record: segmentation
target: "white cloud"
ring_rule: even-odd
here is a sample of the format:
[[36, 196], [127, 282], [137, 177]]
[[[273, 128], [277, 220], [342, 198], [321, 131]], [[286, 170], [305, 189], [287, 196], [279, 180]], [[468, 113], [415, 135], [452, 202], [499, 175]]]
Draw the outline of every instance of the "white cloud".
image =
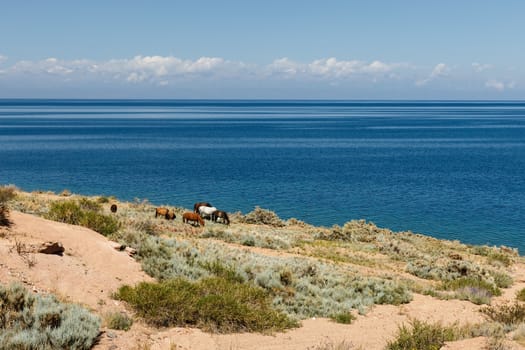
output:
[[[321, 82], [325, 86], [350, 86], [350, 84], [369, 83], [398, 87], [407, 86], [422, 86], [446, 78], [455, 78], [458, 84], [464, 83], [473, 86], [467, 79], [471, 79], [473, 69], [480, 72], [492, 68], [492, 66], [475, 62], [462, 73], [456, 67], [441, 63], [426, 69], [406, 63], [390, 62], [379, 60], [344, 60], [333, 57], [322, 58], [306, 62], [297, 61], [287, 57], [279, 58], [268, 64], [256, 64], [237, 61], [230, 61], [220, 57], [201, 57], [194, 59], [185, 59], [173, 56], [152, 55], [148, 56], [139, 55], [128, 58], [101, 60], [78, 59], [74, 60], [65, 60], [58, 57], [50, 57], [42, 60], [9, 62], [6, 56], [0, 54], [0, 78], [2, 82], [11, 79], [19, 84], [29, 84], [38, 80], [44, 83], [48, 81], [66, 82], [80, 86], [84, 83], [93, 84], [109, 84], [120, 83], [138, 86], [149, 86], [177, 88], [192, 84], [196, 86], [209, 80], [236, 82], [232, 85], [257, 84], [264, 81], [273, 82], [287, 81], [289, 83]], [[519, 76], [515, 75], [506, 79], [477, 80], [478, 88], [482, 87], [496, 91], [505, 91], [515, 88], [516, 84], [513, 80], [521, 81]], [[451, 77], [452, 72], [458, 73]]]
[[363, 77], [375, 81], [379, 78], [390, 78], [400, 76], [394, 72], [409, 68], [407, 64], [388, 63], [377, 60], [368, 62], [357, 60], [339, 60], [334, 57], [318, 59], [307, 63], [294, 61], [285, 57], [274, 60], [271, 64], [265, 65], [247, 64], [243, 62], [229, 61], [219, 57], [201, 57], [195, 60], [183, 59], [172, 56], [139, 56], [127, 59], [112, 59], [104, 61], [96, 61], [84, 59], [68, 61], [53, 57], [38, 61], [18, 61], [6, 69], [4, 73], [15, 75], [19, 74], [56, 76], [62, 79], [95, 80], [102, 77], [104, 81], [112, 80], [123, 81], [136, 84], [146, 82], [165, 85], [174, 80], [187, 79], [217, 78], [244, 79], [316, 79], [329, 80], [350, 79], [356, 76]]
[[435, 78], [440, 77], [447, 76], [450, 70], [447, 65], [443, 63], [438, 63], [434, 68], [430, 76], [431, 78]]
[[202, 57], [195, 60], [185, 60], [171, 56], [136, 56], [130, 59], [114, 59], [98, 62], [86, 59], [67, 61], [52, 57], [39, 61], [20, 61], [7, 68], [5, 72], [15, 75], [20, 74], [39, 75], [44, 74], [58, 76], [73, 76], [79, 79], [94, 79], [102, 77], [135, 83], [142, 82], [159, 82], [186, 76], [212, 76], [226, 71], [231, 73], [241, 69], [245, 65], [241, 63], [231, 62], [215, 57]]
[[507, 89], [513, 89], [516, 85], [517, 84], [513, 81], [509, 82], [505, 82], [496, 80], [487, 80], [489, 81], [485, 82], [485, 87], [491, 89], [493, 89], [499, 91], [503, 91]]
[[475, 62], [470, 66], [477, 72], [482, 72], [484, 71], [492, 68], [492, 65], [490, 64], [483, 64]]
[[0, 55], [0, 64], [1, 64], [6, 61], [7, 61], [8, 57], [1, 54]]
[[430, 74], [426, 78], [416, 81], [416, 85], [418, 86], [422, 86], [436, 79], [448, 76], [450, 72], [450, 68], [445, 64], [444, 63], [440, 63], [435, 66]]
[[346, 79], [358, 75], [368, 75], [376, 77], [381, 76], [403, 66], [402, 64], [389, 64], [376, 60], [369, 63], [364, 61], [354, 60], [339, 60], [333, 57], [315, 60], [309, 63], [302, 63], [293, 61], [287, 58], [281, 58], [274, 61], [267, 67], [267, 71], [273, 76], [281, 76], [287, 78], [309, 78], [332, 79]]

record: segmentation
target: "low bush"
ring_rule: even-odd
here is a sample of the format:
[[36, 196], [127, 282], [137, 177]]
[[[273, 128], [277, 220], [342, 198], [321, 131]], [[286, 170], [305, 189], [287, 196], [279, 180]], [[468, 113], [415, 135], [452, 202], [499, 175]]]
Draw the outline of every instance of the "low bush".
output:
[[120, 226], [118, 221], [114, 217], [90, 211], [86, 211], [83, 216], [80, 222], [80, 225], [91, 229], [105, 236], [108, 236], [117, 232]]
[[332, 315], [330, 318], [334, 321], [338, 323], [345, 324], [351, 324], [356, 318], [354, 315], [349, 312], [342, 312]]
[[84, 213], [80, 206], [74, 201], [59, 201], [52, 204], [48, 212], [44, 217], [50, 220], [71, 224], [74, 225], [79, 225], [84, 215]]
[[0, 189], [0, 226], [10, 227], [11, 223], [8, 217], [9, 211], [9, 207], [8, 209], [7, 203], [13, 199], [16, 195], [14, 186], [1, 186]]
[[512, 339], [516, 341], [521, 345], [524, 346], [525, 344], [525, 323], [521, 323], [516, 329], [513, 334]]
[[265, 209], [256, 206], [253, 211], [245, 215], [243, 221], [250, 224], [261, 224], [279, 227], [285, 226], [285, 222], [279, 218], [275, 212]]
[[236, 282], [240, 283], [244, 282], [244, 278], [238, 274], [235, 268], [222, 264], [219, 260], [215, 260], [212, 262], [207, 262], [199, 263], [200, 266], [214, 275], [225, 279], [232, 282]]
[[505, 273], [496, 271], [489, 271], [489, 273], [492, 277], [496, 286], [500, 288], [508, 288], [513, 285], [513, 281], [512, 277]]
[[45, 216], [48, 219], [60, 222], [76, 225], [80, 225], [91, 229], [106, 236], [110, 235], [118, 231], [119, 227], [118, 221], [113, 217], [99, 213], [100, 205], [93, 201], [82, 199], [79, 204], [73, 200], [62, 201], [54, 202]]
[[120, 312], [113, 312], [106, 314], [105, 319], [108, 328], [116, 330], [124, 330], [126, 331], [130, 329], [133, 323], [133, 320], [126, 313]]
[[358, 349], [362, 349], [361, 347], [357, 348], [354, 347], [353, 343], [345, 341], [346, 340], [340, 341], [342, 342], [334, 343], [335, 342], [329, 340], [325, 340], [314, 346], [306, 348], [306, 350], [345, 350]]
[[107, 203], [109, 203], [109, 197], [105, 196], [101, 196], [97, 198], [97, 202], [102, 204]]
[[518, 302], [511, 304], [505, 304], [494, 306], [489, 306], [485, 307], [480, 310], [483, 314], [487, 315], [491, 320], [498, 322], [504, 325], [507, 330], [511, 330], [516, 328], [519, 324], [525, 322], [525, 305]]
[[13, 284], [7, 287], [0, 286], [0, 349], [4, 350], [11, 349], [91, 349], [99, 333], [100, 319], [86, 310], [77, 305], [60, 303], [55, 297], [35, 295], [29, 292], [19, 284]]
[[116, 298], [128, 302], [145, 321], [153, 325], [162, 327], [175, 326], [196, 326], [207, 331], [223, 333], [245, 331], [254, 332], [281, 331], [288, 328], [296, 327], [297, 323], [284, 314], [274, 310], [271, 306], [271, 299], [266, 291], [248, 284], [233, 282], [224, 278], [212, 277], [193, 282], [180, 278], [158, 283], [150, 283], [142, 282], [135, 287], [125, 286], [121, 287], [116, 294]]
[[432, 324], [417, 320], [412, 320], [409, 328], [405, 325], [400, 326], [395, 340], [388, 342], [386, 349], [389, 350], [411, 350], [415, 349], [422, 350], [439, 350], [444, 346], [446, 341], [452, 341], [457, 339], [453, 326], [445, 327], [438, 323]]
[[516, 299], [520, 301], [525, 301], [525, 288], [524, 288], [520, 290], [519, 290], [516, 295]]
[[500, 289], [496, 286], [480, 278], [472, 277], [465, 277], [454, 280], [443, 282], [443, 289], [448, 290], [455, 291], [458, 298], [464, 300], [468, 300], [476, 304], [489, 304], [492, 296], [497, 296], [501, 295]]
[[103, 209], [102, 208], [101, 204], [95, 201], [88, 198], [82, 197], [78, 202], [79, 205], [82, 210], [87, 211], [99, 212]]

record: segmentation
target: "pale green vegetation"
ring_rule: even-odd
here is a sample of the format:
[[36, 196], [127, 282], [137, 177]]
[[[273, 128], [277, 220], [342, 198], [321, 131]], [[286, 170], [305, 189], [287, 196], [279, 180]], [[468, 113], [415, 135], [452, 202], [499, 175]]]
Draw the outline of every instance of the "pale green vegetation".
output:
[[133, 323], [133, 319], [125, 313], [116, 311], [114, 312], [109, 312], [104, 316], [104, 320], [106, 324], [109, 329], [122, 330], [126, 331], [130, 329]]
[[115, 297], [125, 301], [132, 305], [136, 312], [150, 324], [163, 327], [176, 326], [196, 326], [205, 330], [222, 333], [245, 331], [256, 331], [261, 332], [278, 331], [297, 326], [296, 322], [283, 313], [274, 310], [271, 306], [271, 300], [267, 292], [255, 286], [222, 277], [212, 277], [193, 282], [186, 279], [178, 278], [158, 283], [150, 283], [142, 282], [135, 287], [125, 286], [121, 287]]
[[487, 343], [487, 349], [505, 349], [504, 345], [505, 333], [502, 324], [495, 322], [485, 322], [478, 324], [468, 324], [460, 326], [456, 323], [446, 326], [439, 323], [433, 323], [417, 320], [411, 320], [408, 325], [404, 324], [400, 326], [394, 339], [388, 342], [385, 350], [438, 350], [442, 348], [446, 342], [482, 336], [488, 338]]
[[524, 300], [525, 302], [525, 288], [522, 289], [517, 292], [516, 299], [523, 302]]
[[18, 284], [12, 284], [7, 287], [0, 285], [0, 349], [90, 349], [98, 336], [100, 322], [99, 318], [81, 307], [73, 304], [63, 304], [52, 296], [35, 295], [29, 292], [22, 286]]
[[446, 341], [451, 341], [459, 339], [454, 326], [443, 326], [440, 324], [432, 324], [416, 320], [411, 322], [410, 326], [402, 325], [399, 329], [395, 340], [389, 342], [387, 346], [387, 350], [409, 350], [413, 349], [424, 350], [438, 350], [442, 348]]
[[8, 202], [14, 199], [16, 189], [12, 186], [1, 186], [0, 189], [0, 226], [4, 226], [8, 227], [11, 223], [8, 217], [9, 211]]
[[[353, 319], [352, 309], [363, 315], [374, 304], [400, 304], [410, 302], [413, 292], [422, 293], [445, 299], [455, 298], [468, 300], [477, 304], [489, 304], [491, 299], [513, 283], [507, 269], [520, 259], [516, 250], [505, 247], [473, 246], [454, 241], [440, 240], [410, 232], [394, 232], [362, 220], [351, 221], [342, 226], [335, 225], [329, 228], [311, 226], [295, 219], [283, 220], [269, 210], [258, 208], [247, 214], [235, 213], [230, 215], [232, 224], [228, 226], [207, 221], [204, 228], [195, 228], [181, 222], [181, 214], [188, 209], [162, 204], [156, 205], [171, 208], [178, 217], [173, 221], [153, 217], [156, 206], [146, 201], [120, 202], [110, 197], [84, 197], [70, 194], [66, 197], [50, 194], [31, 194], [19, 193], [11, 203], [12, 208], [56, 220], [84, 225], [104, 234], [111, 239], [136, 249], [136, 257], [148, 274], [156, 278], [160, 283], [121, 289], [118, 297], [128, 301], [140, 316], [156, 325], [179, 324], [196, 325], [208, 330], [223, 332], [238, 330], [273, 331], [293, 326], [295, 321], [311, 317], [329, 317], [339, 323], [350, 323]], [[158, 312], [160, 319], [151, 318], [139, 303], [155, 288], [162, 290], [163, 297], [157, 301], [162, 310], [169, 310], [173, 290], [201, 288], [209, 298], [206, 310], [211, 314], [193, 313], [191, 318], [173, 320], [161, 318], [169, 311]], [[243, 304], [253, 302], [238, 298], [242, 305], [233, 305], [227, 300], [220, 299], [222, 284], [234, 284], [238, 288], [264, 296], [264, 306], [274, 321], [253, 326]], [[210, 314], [221, 320], [220, 305], [241, 312], [235, 321], [226, 319], [215, 324], [209, 323]], [[201, 303], [198, 292], [187, 305], [190, 310], [193, 302]], [[110, 213], [109, 206], [113, 203], [118, 203], [118, 213]]]
[[81, 198], [78, 200], [69, 200], [52, 203], [48, 212], [44, 215], [47, 219], [86, 227], [91, 229], [106, 236], [108, 236], [117, 232], [119, 228], [119, 223], [114, 217], [100, 213], [103, 207], [97, 202], [85, 198]]
[[333, 341], [325, 340], [314, 346], [306, 348], [306, 350], [363, 350], [363, 348], [361, 347], [356, 347], [350, 342], [344, 340], [335, 344]]

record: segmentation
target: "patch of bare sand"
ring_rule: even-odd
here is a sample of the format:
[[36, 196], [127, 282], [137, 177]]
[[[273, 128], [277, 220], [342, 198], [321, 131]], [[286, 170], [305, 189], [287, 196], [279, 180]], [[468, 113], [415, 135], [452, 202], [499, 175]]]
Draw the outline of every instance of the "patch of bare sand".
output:
[[[0, 240], [0, 277], [3, 282], [14, 280], [22, 281], [36, 291], [51, 292], [66, 300], [81, 303], [95, 310], [101, 310], [116, 302], [109, 296], [123, 284], [132, 284], [153, 279], [141, 270], [140, 264], [123, 252], [116, 251], [105, 237], [87, 228], [50, 221], [30, 215], [12, 211], [10, 217], [13, 223], [11, 228], [5, 235], [5, 239]], [[41, 243], [47, 241], [57, 241], [63, 244], [65, 251], [62, 256], [32, 253], [18, 254], [16, 244], [22, 252], [25, 246]]]
[[[124, 311], [124, 305], [113, 300], [110, 295], [122, 285], [153, 280], [141, 270], [139, 264], [125, 253], [114, 250], [111, 244], [105, 237], [85, 228], [50, 221], [15, 211], [11, 212], [12, 229], [2, 231], [4, 238], [0, 238], [0, 280], [3, 284], [13, 280], [22, 281], [35, 292], [51, 292], [62, 298], [85, 305], [102, 316], [110, 310]], [[339, 344], [344, 341], [357, 349], [382, 349], [395, 334], [400, 325], [412, 319], [449, 324], [456, 322], [461, 324], [482, 322], [483, 318], [479, 311], [479, 306], [464, 301], [454, 300], [446, 301], [415, 294], [412, 302], [401, 306], [383, 305], [375, 306], [364, 316], [360, 316], [350, 325], [337, 324], [327, 319], [305, 319], [300, 328], [272, 335], [246, 333], [222, 335], [205, 333], [198, 329], [184, 328], [154, 329], [137, 320], [128, 332], [104, 329], [99, 342], [93, 349], [149, 349], [153, 350], [174, 349], [202, 350], [219, 349], [239, 350], [244, 349], [313, 349], [322, 344]], [[41, 243], [45, 241], [60, 241], [66, 249], [63, 256], [38, 254], [20, 255], [16, 250], [16, 243], [23, 244]], [[525, 287], [525, 265], [516, 265], [513, 272], [516, 283], [497, 299], [498, 303], [514, 299], [516, 291]], [[443, 349], [480, 349], [486, 345], [486, 338], [474, 338], [448, 344]], [[519, 344], [511, 343], [511, 348], [520, 349]]]

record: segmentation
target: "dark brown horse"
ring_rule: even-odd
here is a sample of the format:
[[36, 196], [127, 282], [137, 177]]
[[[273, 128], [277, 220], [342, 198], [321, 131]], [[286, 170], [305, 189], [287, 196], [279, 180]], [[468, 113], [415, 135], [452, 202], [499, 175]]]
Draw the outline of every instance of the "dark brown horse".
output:
[[194, 211], [195, 213], [199, 213], [199, 207], [204, 206], [208, 207], [212, 207], [212, 205], [210, 203], [206, 202], [199, 202], [194, 204]]
[[226, 212], [221, 210], [216, 210], [212, 215], [212, 220], [215, 222], [217, 222], [218, 218], [221, 218], [223, 223], [227, 225], [231, 224], [228, 216]]
[[110, 209], [112, 213], [116, 213], [117, 211], [117, 206], [116, 204], [112, 204], [110, 208]]
[[198, 213], [185, 212], [182, 217], [183, 223], [190, 223], [190, 221], [194, 224], [200, 224], [201, 226], [205, 226], [205, 222], [204, 221], [200, 216]]

